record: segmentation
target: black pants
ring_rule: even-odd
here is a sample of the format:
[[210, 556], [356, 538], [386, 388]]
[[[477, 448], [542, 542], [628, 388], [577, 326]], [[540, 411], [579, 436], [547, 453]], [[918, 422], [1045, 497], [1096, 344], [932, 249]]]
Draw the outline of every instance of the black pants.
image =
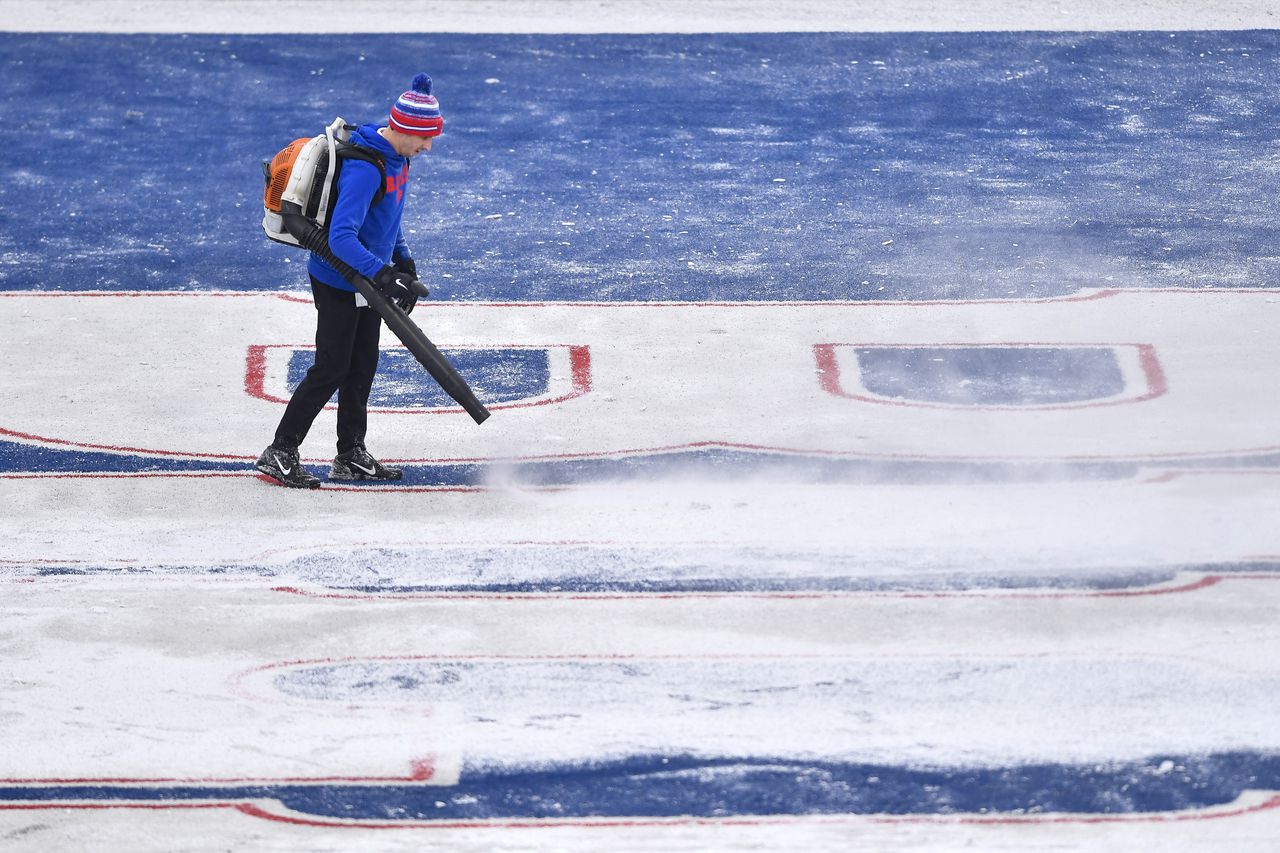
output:
[[319, 282], [313, 277], [311, 283], [317, 316], [315, 362], [293, 394], [277, 429], [274, 444], [280, 447], [298, 447], [305, 438], [314, 420], [337, 390], [338, 396], [337, 431], [337, 449], [340, 454], [363, 442], [367, 428], [367, 404], [379, 357], [379, 337], [382, 319], [372, 308], [355, 306], [355, 293], [340, 290]]

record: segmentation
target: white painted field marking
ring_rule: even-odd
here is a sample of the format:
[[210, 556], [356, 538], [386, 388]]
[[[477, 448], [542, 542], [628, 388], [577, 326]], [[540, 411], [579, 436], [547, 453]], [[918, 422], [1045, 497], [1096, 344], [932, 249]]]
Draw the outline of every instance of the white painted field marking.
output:
[[[493, 348], [564, 344], [590, 348], [592, 391], [554, 405], [510, 409], [478, 428], [462, 414], [425, 420], [410, 412], [373, 413], [369, 441], [385, 457], [403, 460], [465, 460], [590, 457], [708, 442], [863, 458], [958, 460], [1172, 460], [1210, 456], [1255, 454], [1279, 450], [1280, 385], [1258, 366], [1280, 363], [1280, 302], [1272, 292], [1122, 291], [1084, 298], [1028, 302], [817, 304], [435, 304], [414, 315], [439, 345]], [[268, 442], [284, 405], [246, 393], [251, 348], [295, 343], [313, 321], [309, 303], [267, 295], [59, 296], [8, 294], [0, 302], [0, 320], [13, 332], [0, 343], [0, 354], [10, 366], [12, 406], [0, 415], [0, 430], [8, 437], [66, 447], [105, 448], [172, 456], [247, 459]], [[1047, 408], [977, 408], [894, 406], [840, 396], [825, 388], [814, 346], [846, 341], [885, 346], [980, 346], [1010, 341], [1040, 346], [1145, 347], [1157, 360], [1165, 389], [1154, 395], [1148, 382], [1114, 405]], [[332, 447], [332, 412], [317, 420], [308, 447]], [[200, 313], [220, 318], [194, 329], [186, 322], [198, 301]]]

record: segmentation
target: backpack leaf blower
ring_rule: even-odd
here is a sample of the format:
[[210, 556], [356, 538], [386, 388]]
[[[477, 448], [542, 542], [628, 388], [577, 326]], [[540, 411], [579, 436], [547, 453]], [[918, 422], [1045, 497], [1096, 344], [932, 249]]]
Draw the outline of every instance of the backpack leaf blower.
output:
[[[327, 224], [329, 212], [336, 197], [338, 175], [342, 159], [361, 159], [372, 163], [384, 172], [384, 166], [373, 153], [348, 141], [351, 128], [339, 117], [318, 136], [296, 140], [263, 165], [265, 183], [263, 228], [269, 239], [310, 250], [339, 272], [383, 319], [387, 326], [443, 389], [480, 425], [491, 415], [452, 364], [401, 307], [381, 293], [370, 280], [335, 256], [328, 245]], [[428, 295], [425, 286], [416, 281], [419, 296]]]

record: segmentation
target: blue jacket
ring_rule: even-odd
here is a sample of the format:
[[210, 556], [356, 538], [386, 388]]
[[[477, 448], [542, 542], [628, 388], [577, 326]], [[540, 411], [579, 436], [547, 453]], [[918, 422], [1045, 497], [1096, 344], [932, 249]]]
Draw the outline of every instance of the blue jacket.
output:
[[[329, 218], [329, 247], [336, 256], [361, 274], [371, 279], [393, 258], [410, 257], [401, 226], [407, 184], [409, 161], [395, 152], [389, 143], [377, 133], [380, 124], [367, 123], [351, 134], [351, 142], [375, 150], [386, 158], [386, 194], [375, 206], [369, 207], [381, 180], [377, 167], [365, 161], [350, 159], [344, 161], [338, 180], [338, 196]], [[312, 253], [308, 266], [309, 274], [325, 284], [347, 292], [356, 290], [332, 267]]]

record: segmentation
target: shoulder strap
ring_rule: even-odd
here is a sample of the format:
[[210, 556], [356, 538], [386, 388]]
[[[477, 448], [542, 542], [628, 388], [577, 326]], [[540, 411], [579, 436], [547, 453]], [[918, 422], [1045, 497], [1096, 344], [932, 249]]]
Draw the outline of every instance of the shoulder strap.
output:
[[386, 169], [385, 158], [374, 150], [349, 142], [337, 142], [336, 152], [339, 159], [350, 159], [361, 160], [372, 164], [378, 169], [381, 179], [371, 202], [370, 207], [377, 205], [383, 198], [386, 192]]

